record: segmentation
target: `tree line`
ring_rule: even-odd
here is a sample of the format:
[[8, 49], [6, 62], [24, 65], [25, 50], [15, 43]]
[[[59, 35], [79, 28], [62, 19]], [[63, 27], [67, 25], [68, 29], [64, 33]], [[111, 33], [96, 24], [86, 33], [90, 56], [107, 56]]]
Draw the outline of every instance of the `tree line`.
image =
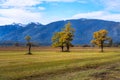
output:
[[[72, 26], [70, 22], [66, 23], [68, 24], [65, 24], [64, 28], [61, 29], [61, 31], [57, 32], [54, 33], [52, 37], [52, 47], [60, 47], [62, 52], [69, 52], [70, 51], [70, 47], [73, 47], [72, 40], [73, 42], [75, 30]], [[103, 29], [98, 31], [97, 31], [93, 33], [93, 40], [91, 40], [91, 43], [94, 45], [96, 45], [101, 48], [101, 52], [103, 52], [104, 44], [107, 40], [108, 41], [111, 42], [110, 45], [112, 42], [112, 39], [111, 38], [107, 36], [108, 32], [107, 30]], [[28, 54], [33, 54], [31, 53], [31, 49], [32, 43], [30, 41], [31, 37], [30, 36], [26, 36], [25, 38], [27, 42], [28, 50]]]

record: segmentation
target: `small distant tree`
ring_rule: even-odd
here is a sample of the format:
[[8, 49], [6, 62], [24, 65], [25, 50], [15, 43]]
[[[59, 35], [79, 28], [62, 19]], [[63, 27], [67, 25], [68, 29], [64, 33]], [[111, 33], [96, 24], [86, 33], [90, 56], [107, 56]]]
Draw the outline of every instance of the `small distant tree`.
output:
[[52, 44], [53, 42], [52, 46], [57, 47], [61, 47], [62, 51], [64, 51], [64, 47], [65, 47], [68, 49], [65, 51], [69, 52], [70, 46], [72, 46], [71, 40], [72, 42], [74, 35], [74, 30], [75, 29], [71, 28], [71, 24], [69, 21], [62, 30], [63, 31], [57, 32], [55, 33], [52, 38]]
[[108, 40], [109, 37], [107, 36], [108, 32], [109, 31], [102, 29], [104, 30], [100, 30], [96, 32], [94, 32], [93, 37], [94, 39], [90, 42], [100, 47], [101, 48], [101, 52], [103, 52], [104, 43], [107, 39]]
[[28, 49], [28, 53], [29, 55], [32, 54], [31, 51], [31, 45], [32, 47], [31, 41], [30, 43], [31, 37], [30, 36], [26, 36], [25, 38], [27, 42]]

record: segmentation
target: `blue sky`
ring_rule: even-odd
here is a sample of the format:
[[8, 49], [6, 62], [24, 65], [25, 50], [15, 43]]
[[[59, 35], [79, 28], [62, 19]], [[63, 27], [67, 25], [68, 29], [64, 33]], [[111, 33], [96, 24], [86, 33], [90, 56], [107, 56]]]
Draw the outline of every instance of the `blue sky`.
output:
[[73, 19], [85, 18], [92, 19], [100, 19], [114, 21], [120, 22], [120, 0], [0, 0], [0, 25], [10, 24], [15, 22], [16, 23], [21, 23], [26, 24], [30, 22], [39, 22], [43, 24], [47, 24], [51, 22], [62, 20]]

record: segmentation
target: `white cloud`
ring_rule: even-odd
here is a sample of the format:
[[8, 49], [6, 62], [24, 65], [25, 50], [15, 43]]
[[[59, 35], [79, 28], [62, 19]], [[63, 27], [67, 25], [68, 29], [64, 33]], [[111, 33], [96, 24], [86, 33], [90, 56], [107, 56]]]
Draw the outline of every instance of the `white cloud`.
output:
[[0, 5], [2, 6], [5, 7], [3, 6], [12, 7], [20, 7], [33, 6], [41, 3], [41, 1], [37, 0], [6, 0], [5, 2]]
[[83, 0], [78, 0], [78, 2], [84, 4], [89, 3], [87, 1]]
[[40, 0], [41, 2], [45, 1], [46, 2], [78, 2], [84, 4], [88, 2], [87, 0]]
[[105, 0], [108, 2], [103, 1], [103, 3], [105, 6], [107, 10], [114, 11], [120, 11], [119, 8], [120, 10], [120, 0]]
[[32, 21], [36, 22], [40, 22], [42, 17], [42, 14], [40, 13], [27, 11], [22, 9], [0, 9], [0, 16], [1, 14], [0, 20], [0, 24], [7, 23], [14, 23], [12, 22], [21, 23], [25, 23], [34, 22]]
[[[95, 1], [97, 0], [90, 0], [96, 2], [99, 4], [104, 6], [104, 11], [98, 11], [86, 13], [82, 13], [74, 15], [72, 18], [58, 17], [60, 16], [56, 17], [54, 16], [48, 17], [42, 14], [41, 11], [45, 10], [46, 8], [41, 6], [40, 4], [42, 4], [44, 2], [74, 2], [85, 3], [89, 1], [85, 0], [0, 0], [0, 25], [6, 24], [10, 24], [14, 22], [18, 23], [22, 23], [37, 22], [41, 22], [45, 24], [53, 21], [60, 20], [71, 19], [80, 18], [99, 19], [110, 20], [115, 21], [119, 21], [120, 23], [120, 14], [118, 13], [114, 14], [109, 12], [110, 11], [120, 11], [120, 0], [101, 0]], [[37, 5], [39, 5], [39, 7], [34, 7]]]
[[116, 21], [120, 22], [120, 14], [115, 13], [117, 14], [115, 14], [104, 11], [98, 11], [94, 12], [84, 13], [77, 14], [72, 17], [73, 18], [77, 19], [78, 18], [82, 18], [95, 19], [101, 19], [105, 20]]
[[45, 7], [38, 7], [39, 10], [45, 10]]
[[20, 7], [33, 6], [39, 4], [41, 4], [43, 2], [73, 2], [77, 1], [83, 3], [87, 2], [86, 1], [80, 0], [0, 0], [0, 6], [4, 7], [8, 6], [6, 7]]
[[82, 13], [74, 15], [73, 18], [78, 18], [79, 17], [84, 18], [82, 17], [88, 18], [101, 16], [106, 12], [101, 11], [98, 11], [94, 12]]
[[14, 22], [14, 21], [15, 20], [11, 19], [4, 17], [0, 17], [0, 25], [10, 24]]
[[35, 5], [40, 4], [41, 4], [41, 1], [37, 0], [2, 0], [2, 1], [0, 0], [1, 4], [0, 2], [0, 8], [1, 6], [0, 11], [0, 25], [6, 24], [10, 24], [14, 22], [18, 23], [22, 23], [37, 22], [43, 22], [42, 17], [42, 13], [39, 11], [38, 13], [38, 10], [44, 10], [46, 9], [43, 7], [34, 7]]
[[78, 0], [41, 0], [39, 1], [51, 2], [69, 2], [80, 1]]
[[[19, 23], [25, 23], [34, 22], [38, 22], [47, 23], [54, 20], [59, 20], [62, 18], [51, 18], [53, 19], [49, 18], [45, 18], [45, 16], [43, 16], [41, 12], [38, 10], [43, 10], [47, 9], [44, 7], [38, 6], [40, 7], [36, 7], [34, 6], [39, 5], [43, 3], [44, 2], [69, 2], [80, 1], [78, 0], [0, 0], [0, 8], [1, 6], [0, 11], [0, 25], [6, 24], [10, 24], [14, 22]], [[42, 18], [44, 17], [44, 19]]]
[[104, 10], [109, 11], [115, 11], [120, 12], [120, 0], [99, 0], [95, 1], [97, 0], [91, 0], [95, 3], [97, 3], [97, 5], [100, 5], [104, 7]]

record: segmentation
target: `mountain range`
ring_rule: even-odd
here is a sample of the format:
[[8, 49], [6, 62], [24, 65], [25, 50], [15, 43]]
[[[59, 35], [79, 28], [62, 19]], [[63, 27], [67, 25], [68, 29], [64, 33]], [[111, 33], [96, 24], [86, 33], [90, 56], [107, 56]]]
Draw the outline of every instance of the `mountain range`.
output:
[[80, 19], [63, 20], [59, 21], [53, 22], [46, 25], [45, 25], [38, 23], [32, 22], [28, 24], [24, 25], [19, 23], [20, 24], [16, 23], [13, 24], [0, 26], [0, 41], [1, 45], [3, 43], [13, 43], [17, 42], [20, 43], [24, 43], [26, 42], [25, 37], [26, 36], [28, 35], [32, 37], [31, 42], [37, 43], [41, 45], [51, 45], [51, 39], [54, 33], [60, 31], [64, 26], [66, 24], [69, 22], [71, 22], [72, 26], [75, 29], [74, 40], [71, 42], [75, 45], [77, 45], [90, 44], [90, 42], [92, 39], [93, 34], [94, 32], [102, 29], [106, 29], [108, 32], [108, 36], [110, 36], [113, 40], [114, 43], [120, 43], [120, 22], [109, 21], [94, 19], [86, 19], [82, 18]]

